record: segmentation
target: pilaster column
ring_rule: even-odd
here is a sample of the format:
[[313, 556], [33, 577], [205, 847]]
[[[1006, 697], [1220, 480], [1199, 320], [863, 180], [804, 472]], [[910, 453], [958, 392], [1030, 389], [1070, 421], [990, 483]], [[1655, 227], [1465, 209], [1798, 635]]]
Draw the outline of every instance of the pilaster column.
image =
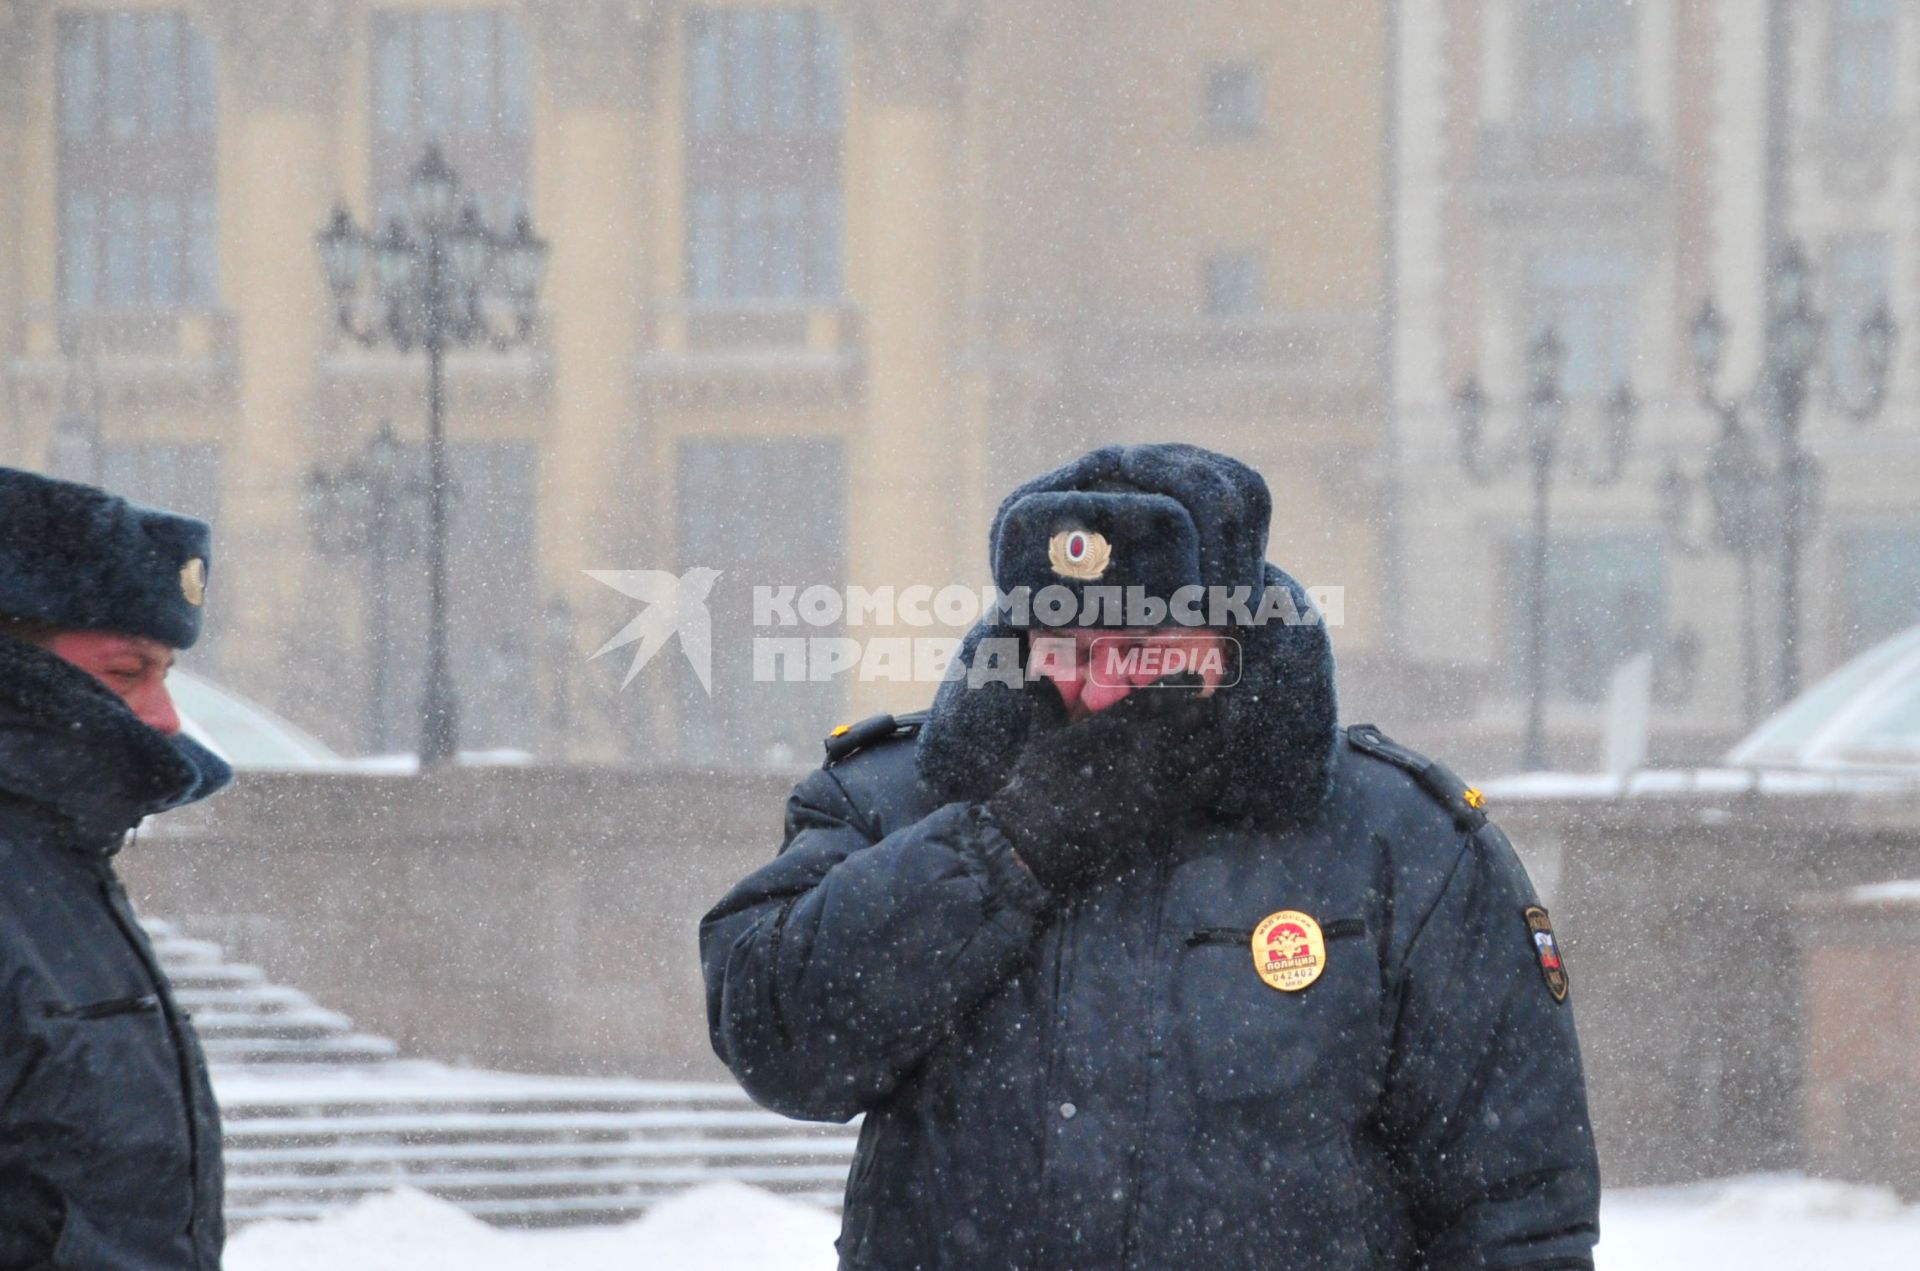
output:
[[[309, 445], [315, 364], [332, 320], [314, 237], [336, 195], [331, 143], [350, 24], [361, 16], [360, 6], [335, 0], [237, 0], [198, 5], [195, 16], [215, 43], [219, 106], [217, 199], [220, 303], [234, 314], [238, 365], [237, 417], [223, 430], [221, 524], [216, 549], [216, 621], [223, 626], [224, 675], [300, 716], [314, 690], [297, 684], [337, 672], [323, 651], [340, 637], [315, 624], [337, 608], [308, 595], [314, 566], [300, 509], [303, 478], [314, 458]], [[355, 428], [366, 421], [322, 421]]]
[[[962, 257], [956, 202], [967, 54], [977, 20], [972, 5], [954, 0], [861, 0], [840, 6], [852, 57], [849, 129], [849, 246], [855, 295], [866, 311], [866, 389], [864, 415], [850, 448], [849, 581], [868, 585], [985, 584], [964, 567], [979, 556], [966, 548], [986, 527], [961, 523], [960, 512], [971, 504], [952, 477], [962, 448], [954, 359], [960, 328]], [[850, 707], [853, 716], [926, 697], [928, 686], [853, 682]], [[933, 629], [903, 627], [887, 634], [910, 637], [941, 634]]]
[[[52, 110], [37, 86], [51, 83], [51, 8], [44, 0], [24, 0], [0, 8], [0, 171], [12, 179], [0, 179], [0, 347], [11, 357], [13, 340], [31, 300], [51, 292], [51, 259], [57, 249], [54, 236]], [[0, 382], [0, 463], [37, 465], [45, 459], [43, 430], [36, 426], [29, 437], [29, 415], [8, 376]], [[43, 273], [38, 279], [30, 272], [37, 259]]]
[[666, 506], [665, 475], [629, 461], [647, 450], [633, 441], [643, 425], [633, 377], [652, 269], [650, 228], [663, 211], [669, 187], [654, 163], [661, 50], [668, 24], [664, 5], [652, 0], [572, 0], [565, 4], [528, 1], [525, 19], [538, 44], [534, 216], [552, 249], [542, 301], [554, 370], [552, 415], [539, 447], [539, 608], [564, 595], [574, 618], [571, 650], [547, 648], [544, 688], [551, 695], [567, 675], [573, 715], [565, 736], [552, 739], [556, 753], [578, 755], [612, 747], [603, 719], [591, 709], [602, 678], [585, 658], [609, 633], [596, 624], [610, 593], [582, 573], [587, 568], [667, 568], [669, 561], [635, 558], [631, 526], [655, 521], [644, 509]]

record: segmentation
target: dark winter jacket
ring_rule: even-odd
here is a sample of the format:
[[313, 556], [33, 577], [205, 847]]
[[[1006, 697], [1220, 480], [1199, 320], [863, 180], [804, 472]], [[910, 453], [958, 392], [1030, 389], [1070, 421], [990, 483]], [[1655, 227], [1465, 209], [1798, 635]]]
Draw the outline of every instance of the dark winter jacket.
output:
[[[1248, 633], [1247, 684], [1233, 715], [1244, 765], [1228, 798], [1182, 825], [1172, 847], [1148, 865], [1069, 896], [1053, 896], [1023, 869], [983, 806], [1029, 727], [1013, 693], [941, 691], [915, 750], [910, 727], [891, 729], [803, 780], [789, 799], [780, 855], [741, 883], [704, 918], [701, 934], [713, 1046], [760, 1103], [796, 1118], [841, 1121], [866, 1113], [846, 1198], [840, 1262], [844, 1269], [987, 1268], [1219, 1268], [1590, 1268], [1600, 1189], [1570, 1005], [1552, 941], [1535, 940], [1535, 895], [1509, 843], [1450, 775], [1370, 731], [1335, 728], [1330, 657], [1319, 629]], [[1262, 919], [1286, 909], [1309, 914], [1325, 934], [1324, 972], [1300, 992], [1277, 991], [1256, 972], [1250, 940]]]
[[232, 776], [225, 763], [184, 737], [168, 738], [139, 721], [104, 685], [54, 655], [0, 636], [0, 1271], [37, 1267], [121, 1271], [219, 1267], [224, 1236], [219, 1120], [201, 1050], [113, 871], [112, 858], [127, 831], [144, 816], [205, 796]]

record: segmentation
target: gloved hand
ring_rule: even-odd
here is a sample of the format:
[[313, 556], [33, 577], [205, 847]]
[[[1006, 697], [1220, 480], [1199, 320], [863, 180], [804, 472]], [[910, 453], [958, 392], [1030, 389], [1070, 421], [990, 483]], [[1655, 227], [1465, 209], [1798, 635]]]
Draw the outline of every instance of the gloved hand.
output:
[[1180, 815], [1213, 802], [1226, 780], [1226, 741], [1217, 697], [1200, 697], [1201, 678], [1190, 673], [1133, 691], [1122, 701], [1083, 720], [1033, 732], [1012, 765], [1006, 784], [985, 801], [986, 810], [1035, 877], [1052, 891], [1071, 892], [1137, 863], [1169, 838]]

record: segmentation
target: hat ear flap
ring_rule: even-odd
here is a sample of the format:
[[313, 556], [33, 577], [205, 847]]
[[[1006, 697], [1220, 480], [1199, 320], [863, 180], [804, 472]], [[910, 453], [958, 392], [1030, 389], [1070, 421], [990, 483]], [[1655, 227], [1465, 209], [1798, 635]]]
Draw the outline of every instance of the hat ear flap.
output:
[[193, 770], [194, 778], [193, 783], [167, 803], [162, 811], [201, 800], [223, 789], [233, 781], [235, 773], [229, 762], [219, 754], [183, 733], [168, 739]]
[[1337, 706], [1331, 645], [1325, 623], [1297, 581], [1269, 563], [1265, 567], [1265, 587], [1287, 589], [1292, 605], [1280, 607], [1292, 616], [1234, 630], [1241, 643], [1240, 681], [1222, 691], [1226, 728], [1234, 743], [1232, 782], [1220, 810], [1264, 821], [1301, 824], [1316, 816], [1329, 789], [1332, 758], [1337, 738]]
[[916, 744], [916, 764], [922, 780], [941, 801], [984, 798], [1003, 785], [1012, 762], [1032, 730], [1065, 723], [1065, 708], [1051, 682], [1030, 682], [1025, 675], [1027, 647], [1019, 628], [983, 620], [970, 629], [963, 639], [948, 676], [940, 686]]

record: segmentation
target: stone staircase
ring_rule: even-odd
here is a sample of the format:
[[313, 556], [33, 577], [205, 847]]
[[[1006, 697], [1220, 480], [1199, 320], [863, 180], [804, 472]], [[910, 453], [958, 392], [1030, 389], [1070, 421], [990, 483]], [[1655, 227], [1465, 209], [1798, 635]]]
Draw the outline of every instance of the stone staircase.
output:
[[269, 983], [260, 968], [226, 961], [219, 944], [184, 937], [163, 921], [142, 919], [182, 1009], [190, 1014], [210, 1064], [220, 1067], [289, 1064], [346, 1065], [390, 1060], [398, 1052], [391, 1040], [354, 1032], [349, 1018], [323, 1008], [299, 990]]
[[191, 1012], [208, 1055], [224, 1122], [229, 1222], [317, 1216], [369, 1194], [406, 1184], [455, 1203], [478, 1217], [504, 1224], [551, 1225], [626, 1220], [685, 1187], [718, 1179], [735, 1180], [830, 1207], [838, 1207], [858, 1127], [794, 1122], [756, 1107], [735, 1085], [526, 1076], [399, 1059], [392, 1041], [355, 1032], [350, 1020], [289, 987], [271, 984], [258, 968], [226, 962], [218, 945], [184, 937], [166, 923], [148, 919], [146, 924], [183, 1008]]

